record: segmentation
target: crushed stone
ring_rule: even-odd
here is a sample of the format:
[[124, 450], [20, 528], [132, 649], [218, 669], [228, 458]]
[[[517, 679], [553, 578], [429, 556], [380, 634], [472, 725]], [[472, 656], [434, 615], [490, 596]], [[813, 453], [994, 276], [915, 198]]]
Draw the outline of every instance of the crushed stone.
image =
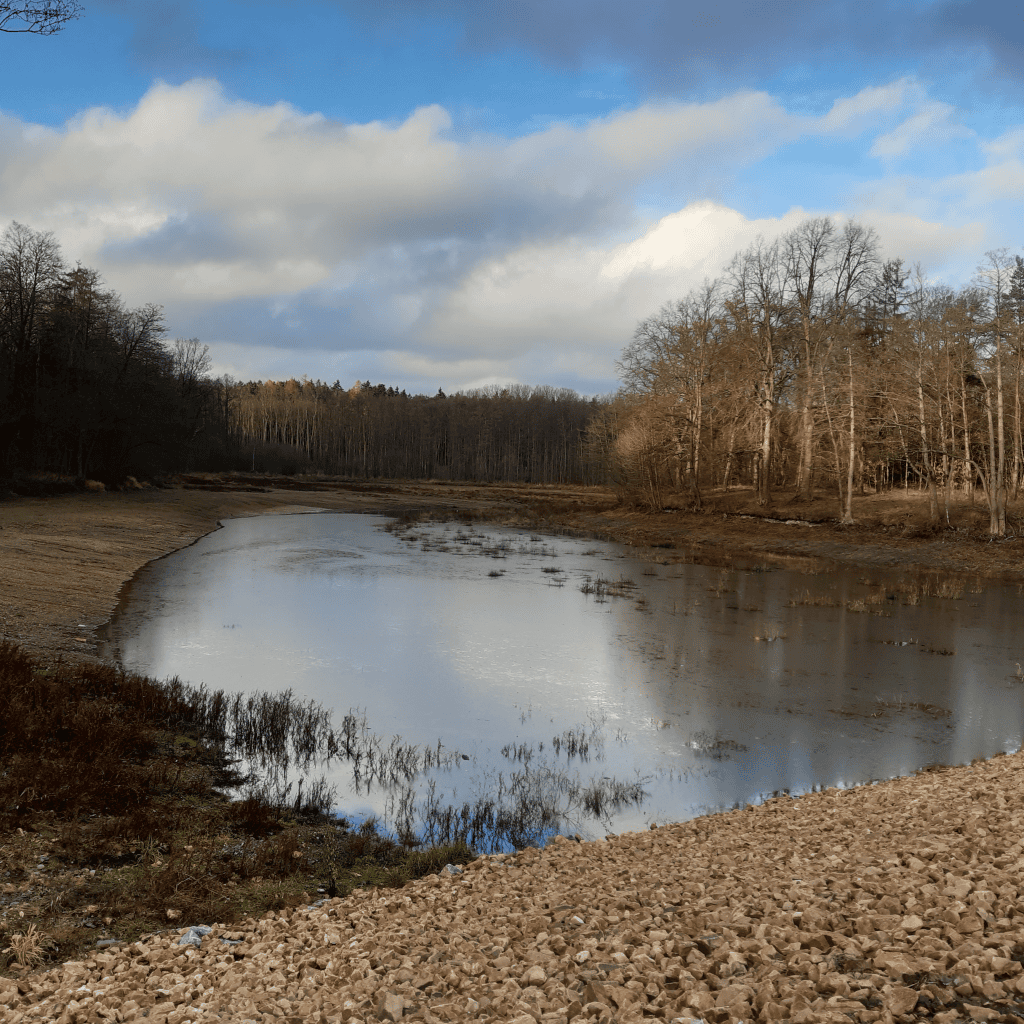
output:
[[384, 1021], [621, 1024], [651, 1018], [672, 1021], [910, 1022], [1013, 1021], [1024, 1019], [1024, 759], [1020, 752], [968, 767], [937, 769], [885, 783], [769, 800], [761, 805], [584, 844], [559, 837], [542, 849], [476, 859], [461, 873], [441, 872], [394, 890], [364, 891], [234, 925], [193, 926], [94, 953], [89, 959], [12, 980], [0, 978], [0, 1021], [146, 1021], [151, 1024], [209, 1021]]

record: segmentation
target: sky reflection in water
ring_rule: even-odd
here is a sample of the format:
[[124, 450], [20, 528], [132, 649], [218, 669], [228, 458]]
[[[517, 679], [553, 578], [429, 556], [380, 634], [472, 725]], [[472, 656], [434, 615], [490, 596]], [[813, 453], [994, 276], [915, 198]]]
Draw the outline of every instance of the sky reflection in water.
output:
[[[652, 564], [618, 545], [458, 524], [419, 524], [405, 534], [388, 533], [382, 516], [307, 514], [231, 519], [215, 534], [142, 570], [126, 591], [108, 631], [108, 647], [126, 666], [163, 678], [171, 675], [231, 692], [291, 688], [332, 708], [336, 725], [350, 708], [364, 708], [371, 730], [385, 739], [444, 746], [470, 756], [459, 770], [434, 772], [439, 789], [459, 800], [471, 798], [517, 767], [500, 752], [507, 743], [534, 746], [533, 766], [553, 758], [551, 738], [580, 725], [595, 737], [590, 762], [568, 764], [583, 777], [643, 778], [649, 797], [642, 805], [603, 821], [579, 822], [590, 835], [638, 828], [748, 802], [776, 791], [855, 783], [909, 773], [929, 763], [961, 763], [1021, 746], [1023, 686], [1014, 679], [1022, 653], [1015, 638], [1022, 601], [1016, 586], [965, 587], [959, 600], [928, 597], [907, 606], [907, 576], [847, 568], [812, 576], [786, 571], [727, 571], [701, 566]], [[352, 816], [385, 810], [387, 793], [355, 794], [349, 768], [331, 771], [341, 809]], [[584, 583], [599, 577], [636, 584], [605, 600], [580, 592]]]

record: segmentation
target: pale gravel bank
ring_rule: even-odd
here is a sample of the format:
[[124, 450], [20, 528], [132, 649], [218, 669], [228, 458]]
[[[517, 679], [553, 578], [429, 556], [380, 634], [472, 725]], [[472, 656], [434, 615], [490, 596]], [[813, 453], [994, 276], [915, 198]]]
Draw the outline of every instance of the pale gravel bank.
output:
[[[0, 1021], [135, 1021], [172, 1024], [203, 1021], [515, 1021], [519, 1024], [697, 1019], [719, 1024], [731, 1021], [1019, 1020], [1024, 1019], [1024, 757], [1019, 753], [966, 767], [937, 770], [872, 786], [827, 791], [582, 845], [563, 840], [507, 858], [480, 858], [454, 879], [431, 876], [398, 889], [367, 892], [212, 932], [199, 950], [177, 946], [178, 930], [13, 982], [0, 979]], [[219, 942], [220, 935], [244, 940], [234, 947]]]

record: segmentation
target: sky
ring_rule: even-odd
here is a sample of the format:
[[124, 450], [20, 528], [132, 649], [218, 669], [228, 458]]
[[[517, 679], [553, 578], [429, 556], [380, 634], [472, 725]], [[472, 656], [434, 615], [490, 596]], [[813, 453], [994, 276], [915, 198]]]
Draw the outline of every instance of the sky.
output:
[[210, 348], [214, 373], [241, 379], [371, 380], [423, 394], [514, 382], [605, 394], [618, 388], [615, 364], [640, 320], [720, 274], [735, 252], [821, 214], [875, 228], [883, 255], [919, 264], [930, 281], [967, 284], [989, 250], [1024, 252], [1024, 7], [1008, 0], [643, 0], [280, 0], [82, 0], [82, 16], [53, 37], [0, 33], [0, 230], [14, 221], [55, 234], [69, 263], [91, 266], [128, 305], [162, 304], [170, 337], [197, 337]]

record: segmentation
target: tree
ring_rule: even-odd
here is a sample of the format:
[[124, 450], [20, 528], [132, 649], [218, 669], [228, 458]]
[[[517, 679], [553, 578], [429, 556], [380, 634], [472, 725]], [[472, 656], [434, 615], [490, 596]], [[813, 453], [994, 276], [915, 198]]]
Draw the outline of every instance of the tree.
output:
[[808, 501], [813, 495], [813, 469], [815, 442], [814, 398], [822, 369], [873, 279], [877, 261], [877, 239], [874, 231], [850, 222], [839, 232], [829, 217], [806, 220], [782, 240], [782, 250], [786, 265], [786, 288], [799, 316], [798, 342], [795, 347], [798, 385], [798, 410], [799, 460], [796, 489]]
[[36, 232], [14, 221], [0, 238], [0, 411], [0, 450], [5, 450], [8, 471], [15, 465], [27, 468], [34, 462], [38, 420], [42, 345], [48, 313], [48, 295], [65, 270], [59, 246], [52, 233]]
[[[722, 308], [720, 298], [721, 285], [717, 281], [706, 283], [679, 302], [666, 304], [657, 315], [641, 322], [618, 367], [628, 392], [649, 397], [658, 410], [657, 416], [642, 414], [644, 445], [637, 447], [639, 425], [633, 429], [630, 451], [646, 451], [646, 458], [661, 459], [671, 468], [676, 486], [686, 480], [695, 510], [702, 506], [700, 482], [710, 432], [708, 428], [720, 382], [714, 371], [722, 370]], [[654, 445], [652, 438], [659, 426], [667, 435]]]
[[34, 3], [0, 3], [0, 31], [15, 34], [24, 34], [29, 33], [47, 36], [58, 33], [71, 21], [79, 17], [82, 7], [76, 0], [44, 0]]
[[756, 485], [757, 503], [763, 507], [771, 504], [771, 486], [780, 397], [791, 375], [791, 362], [788, 351], [794, 334], [794, 314], [785, 294], [787, 269], [778, 242], [760, 239], [734, 258], [727, 271], [731, 292], [726, 303], [735, 331], [746, 349], [755, 373], [754, 402], [761, 416]]

